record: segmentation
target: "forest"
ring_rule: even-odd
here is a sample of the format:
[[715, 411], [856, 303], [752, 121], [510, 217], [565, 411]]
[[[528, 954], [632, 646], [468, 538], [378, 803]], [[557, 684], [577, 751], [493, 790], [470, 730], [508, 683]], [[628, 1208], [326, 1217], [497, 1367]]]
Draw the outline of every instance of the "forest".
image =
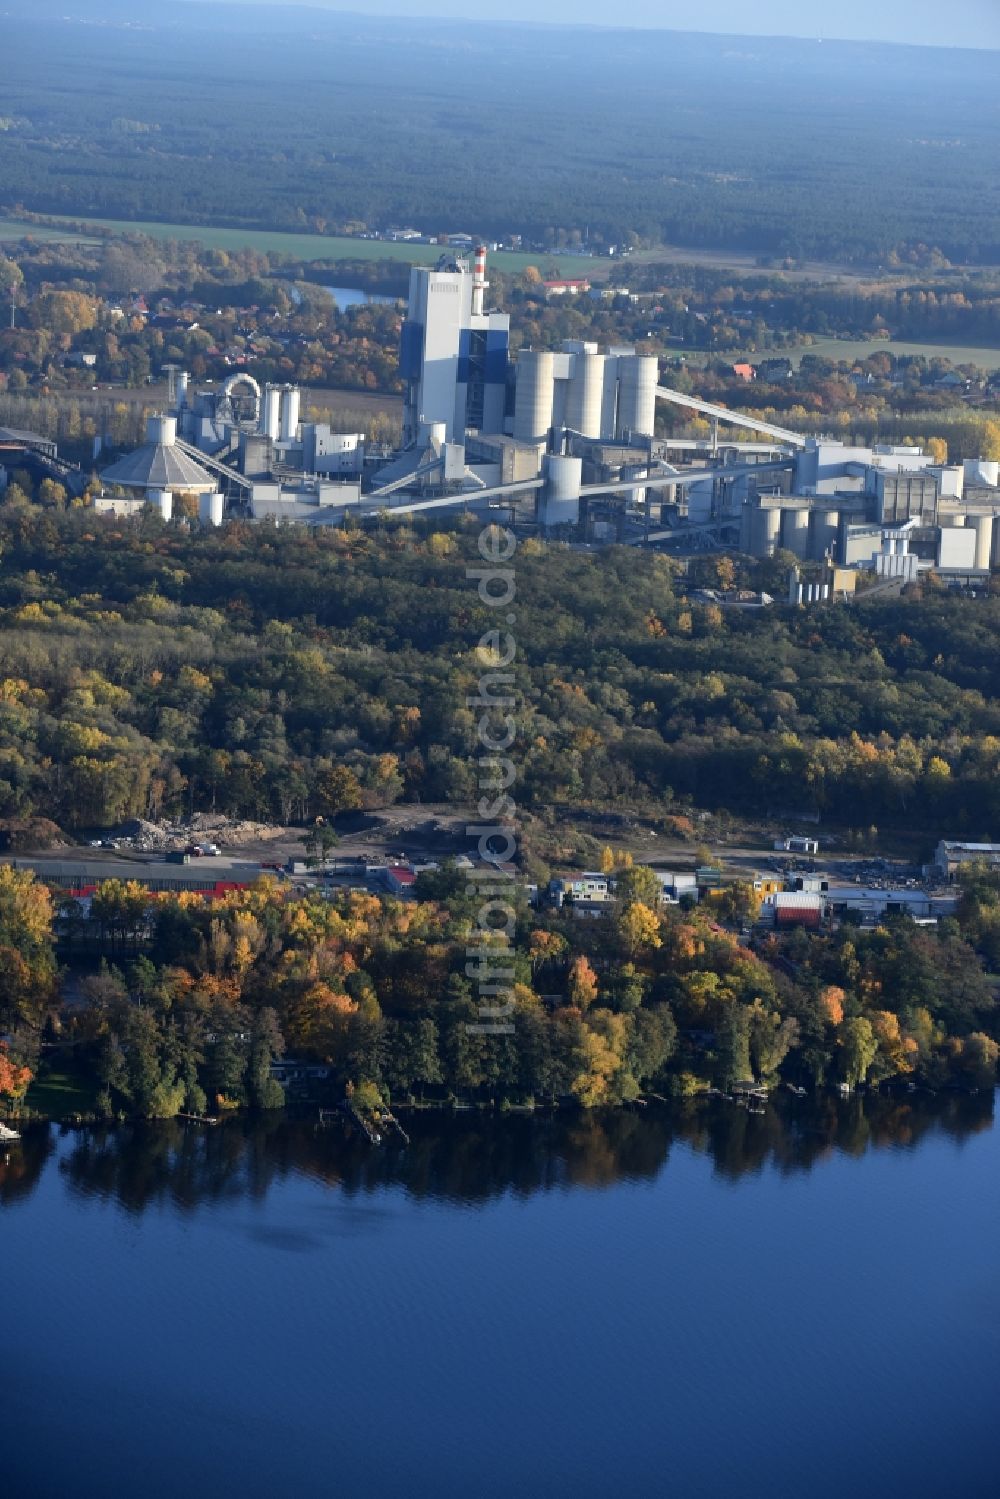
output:
[[[715, 37], [693, 34], [534, 29], [469, 21], [458, 38], [451, 24], [205, 4], [145, 16], [142, 28], [122, 23], [122, 6], [84, 0], [68, 18], [61, 7], [16, 3], [5, 21], [6, 71], [0, 149], [4, 207], [74, 215], [359, 233], [406, 222], [427, 233], [463, 231], [496, 239], [518, 233], [529, 246], [606, 249], [663, 243], [886, 265], [925, 252], [958, 263], [1000, 264], [1000, 194], [995, 169], [999, 107], [989, 52]], [[92, 25], [90, 12], [110, 13], [108, 24]]]
[[[475, 534], [458, 518], [447, 531], [394, 522], [317, 534], [232, 521], [216, 533], [147, 517], [131, 523], [29, 501], [11, 484], [0, 516], [0, 818], [43, 815], [70, 829], [109, 828], [130, 817], [213, 810], [287, 824], [402, 800], [467, 805], [475, 789], [475, 720], [464, 701], [479, 677], [473, 649], [492, 620], [465, 575], [476, 554]], [[844, 827], [895, 826], [978, 838], [1000, 828], [1000, 676], [995, 649], [1000, 597], [960, 598], [928, 580], [899, 599], [825, 609], [821, 616], [777, 609], [749, 615], [690, 600], [689, 591], [715, 578], [709, 558], [685, 576], [671, 559], [622, 547], [587, 553], [528, 537], [517, 550], [519, 731], [518, 802], [528, 816], [569, 827], [584, 809], [615, 807], [668, 815], [684, 804], [736, 812], [809, 811]], [[736, 580], [782, 594], [788, 557], [737, 565]]]

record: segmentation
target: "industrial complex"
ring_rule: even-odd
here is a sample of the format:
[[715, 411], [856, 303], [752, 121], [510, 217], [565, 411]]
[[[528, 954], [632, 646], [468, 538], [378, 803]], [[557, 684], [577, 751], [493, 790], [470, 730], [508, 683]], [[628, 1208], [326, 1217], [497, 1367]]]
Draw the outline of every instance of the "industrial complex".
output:
[[[169, 411], [150, 419], [146, 445], [104, 469], [98, 508], [123, 515], [153, 503], [169, 519], [182, 495], [210, 525], [232, 512], [262, 521], [341, 525], [347, 516], [445, 512], [457, 508], [504, 512], [515, 524], [556, 533], [571, 541], [609, 541], [657, 547], [680, 556], [725, 549], [763, 559], [785, 551], [806, 575], [792, 571], [788, 601], [806, 603], [852, 592], [861, 572], [900, 586], [931, 567], [948, 581], [973, 586], [1000, 563], [1000, 465], [986, 460], [942, 465], [916, 446], [857, 447], [833, 439], [806, 437], [661, 385], [658, 358], [632, 348], [568, 341], [557, 349], [525, 349], [511, 357], [509, 317], [487, 307], [486, 250], [479, 246], [469, 258], [448, 252], [434, 268], [412, 267], [399, 366], [404, 383], [402, 444], [396, 452], [367, 450], [364, 435], [301, 419], [300, 392], [293, 386], [260, 386], [246, 373], [234, 374], [222, 387], [194, 392], [185, 371], [169, 368]], [[657, 403], [670, 404], [708, 419], [710, 435], [693, 441], [655, 436]], [[4, 445], [53, 470], [60, 463], [52, 445], [23, 433], [8, 433]]]

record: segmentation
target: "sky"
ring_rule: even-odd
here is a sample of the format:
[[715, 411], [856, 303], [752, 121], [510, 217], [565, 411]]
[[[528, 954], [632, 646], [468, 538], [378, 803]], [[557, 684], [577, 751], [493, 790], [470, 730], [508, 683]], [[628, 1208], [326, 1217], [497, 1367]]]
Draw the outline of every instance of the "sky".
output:
[[[311, 6], [372, 15], [443, 16], [691, 30], [833, 39], [873, 40], [934, 45], [1000, 49], [1000, 0], [854, 0], [701, 0], [693, 6], [690, 0], [616, 0], [613, 5], [606, 0], [306, 0]], [[301, 4], [303, 0], [248, 0], [260, 4]]]

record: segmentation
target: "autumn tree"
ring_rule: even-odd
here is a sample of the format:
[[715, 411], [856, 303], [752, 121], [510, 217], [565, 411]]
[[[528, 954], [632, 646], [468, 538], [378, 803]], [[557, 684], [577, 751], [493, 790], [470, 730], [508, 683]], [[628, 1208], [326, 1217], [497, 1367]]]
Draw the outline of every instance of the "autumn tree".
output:
[[568, 992], [570, 1003], [582, 1010], [586, 1010], [597, 998], [599, 984], [597, 975], [586, 956], [580, 955], [572, 963], [569, 971]]
[[8, 1045], [4, 1042], [0, 1042], [0, 1099], [6, 1098], [16, 1103], [22, 1100], [33, 1077], [32, 1071], [28, 1067], [15, 1064], [10, 1058]]

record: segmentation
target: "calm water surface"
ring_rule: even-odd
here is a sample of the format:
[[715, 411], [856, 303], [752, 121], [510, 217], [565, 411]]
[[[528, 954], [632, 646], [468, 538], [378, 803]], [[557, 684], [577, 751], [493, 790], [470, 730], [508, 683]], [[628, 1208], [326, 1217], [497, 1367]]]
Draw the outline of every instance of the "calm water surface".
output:
[[332, 286], [324, 287], [334, 298], [338, 308], [342, 312], [353, 306], [364, 305], [378, 306], [382, 305], [391, 306], [396, 304], [399, 298], [375, 293], [371, 293], [358, 289]]
[[34, 1128], [0, 1167], [0, 1328], [4, 1493], [32, 1496], [365, 1496], [753, 1496], [995, 1495], [1000, 1343], [1000, 1142], [989, 1097], [965, 1099], [784, 1101], [762, 1118], [719, 1104], [675, 1114], [549, 1120], [416, 1119], [410, 1150], [375, 1150], [301, 1122], [235, 1123], [211, 1132], [172, 1125], [85, 1131]]

